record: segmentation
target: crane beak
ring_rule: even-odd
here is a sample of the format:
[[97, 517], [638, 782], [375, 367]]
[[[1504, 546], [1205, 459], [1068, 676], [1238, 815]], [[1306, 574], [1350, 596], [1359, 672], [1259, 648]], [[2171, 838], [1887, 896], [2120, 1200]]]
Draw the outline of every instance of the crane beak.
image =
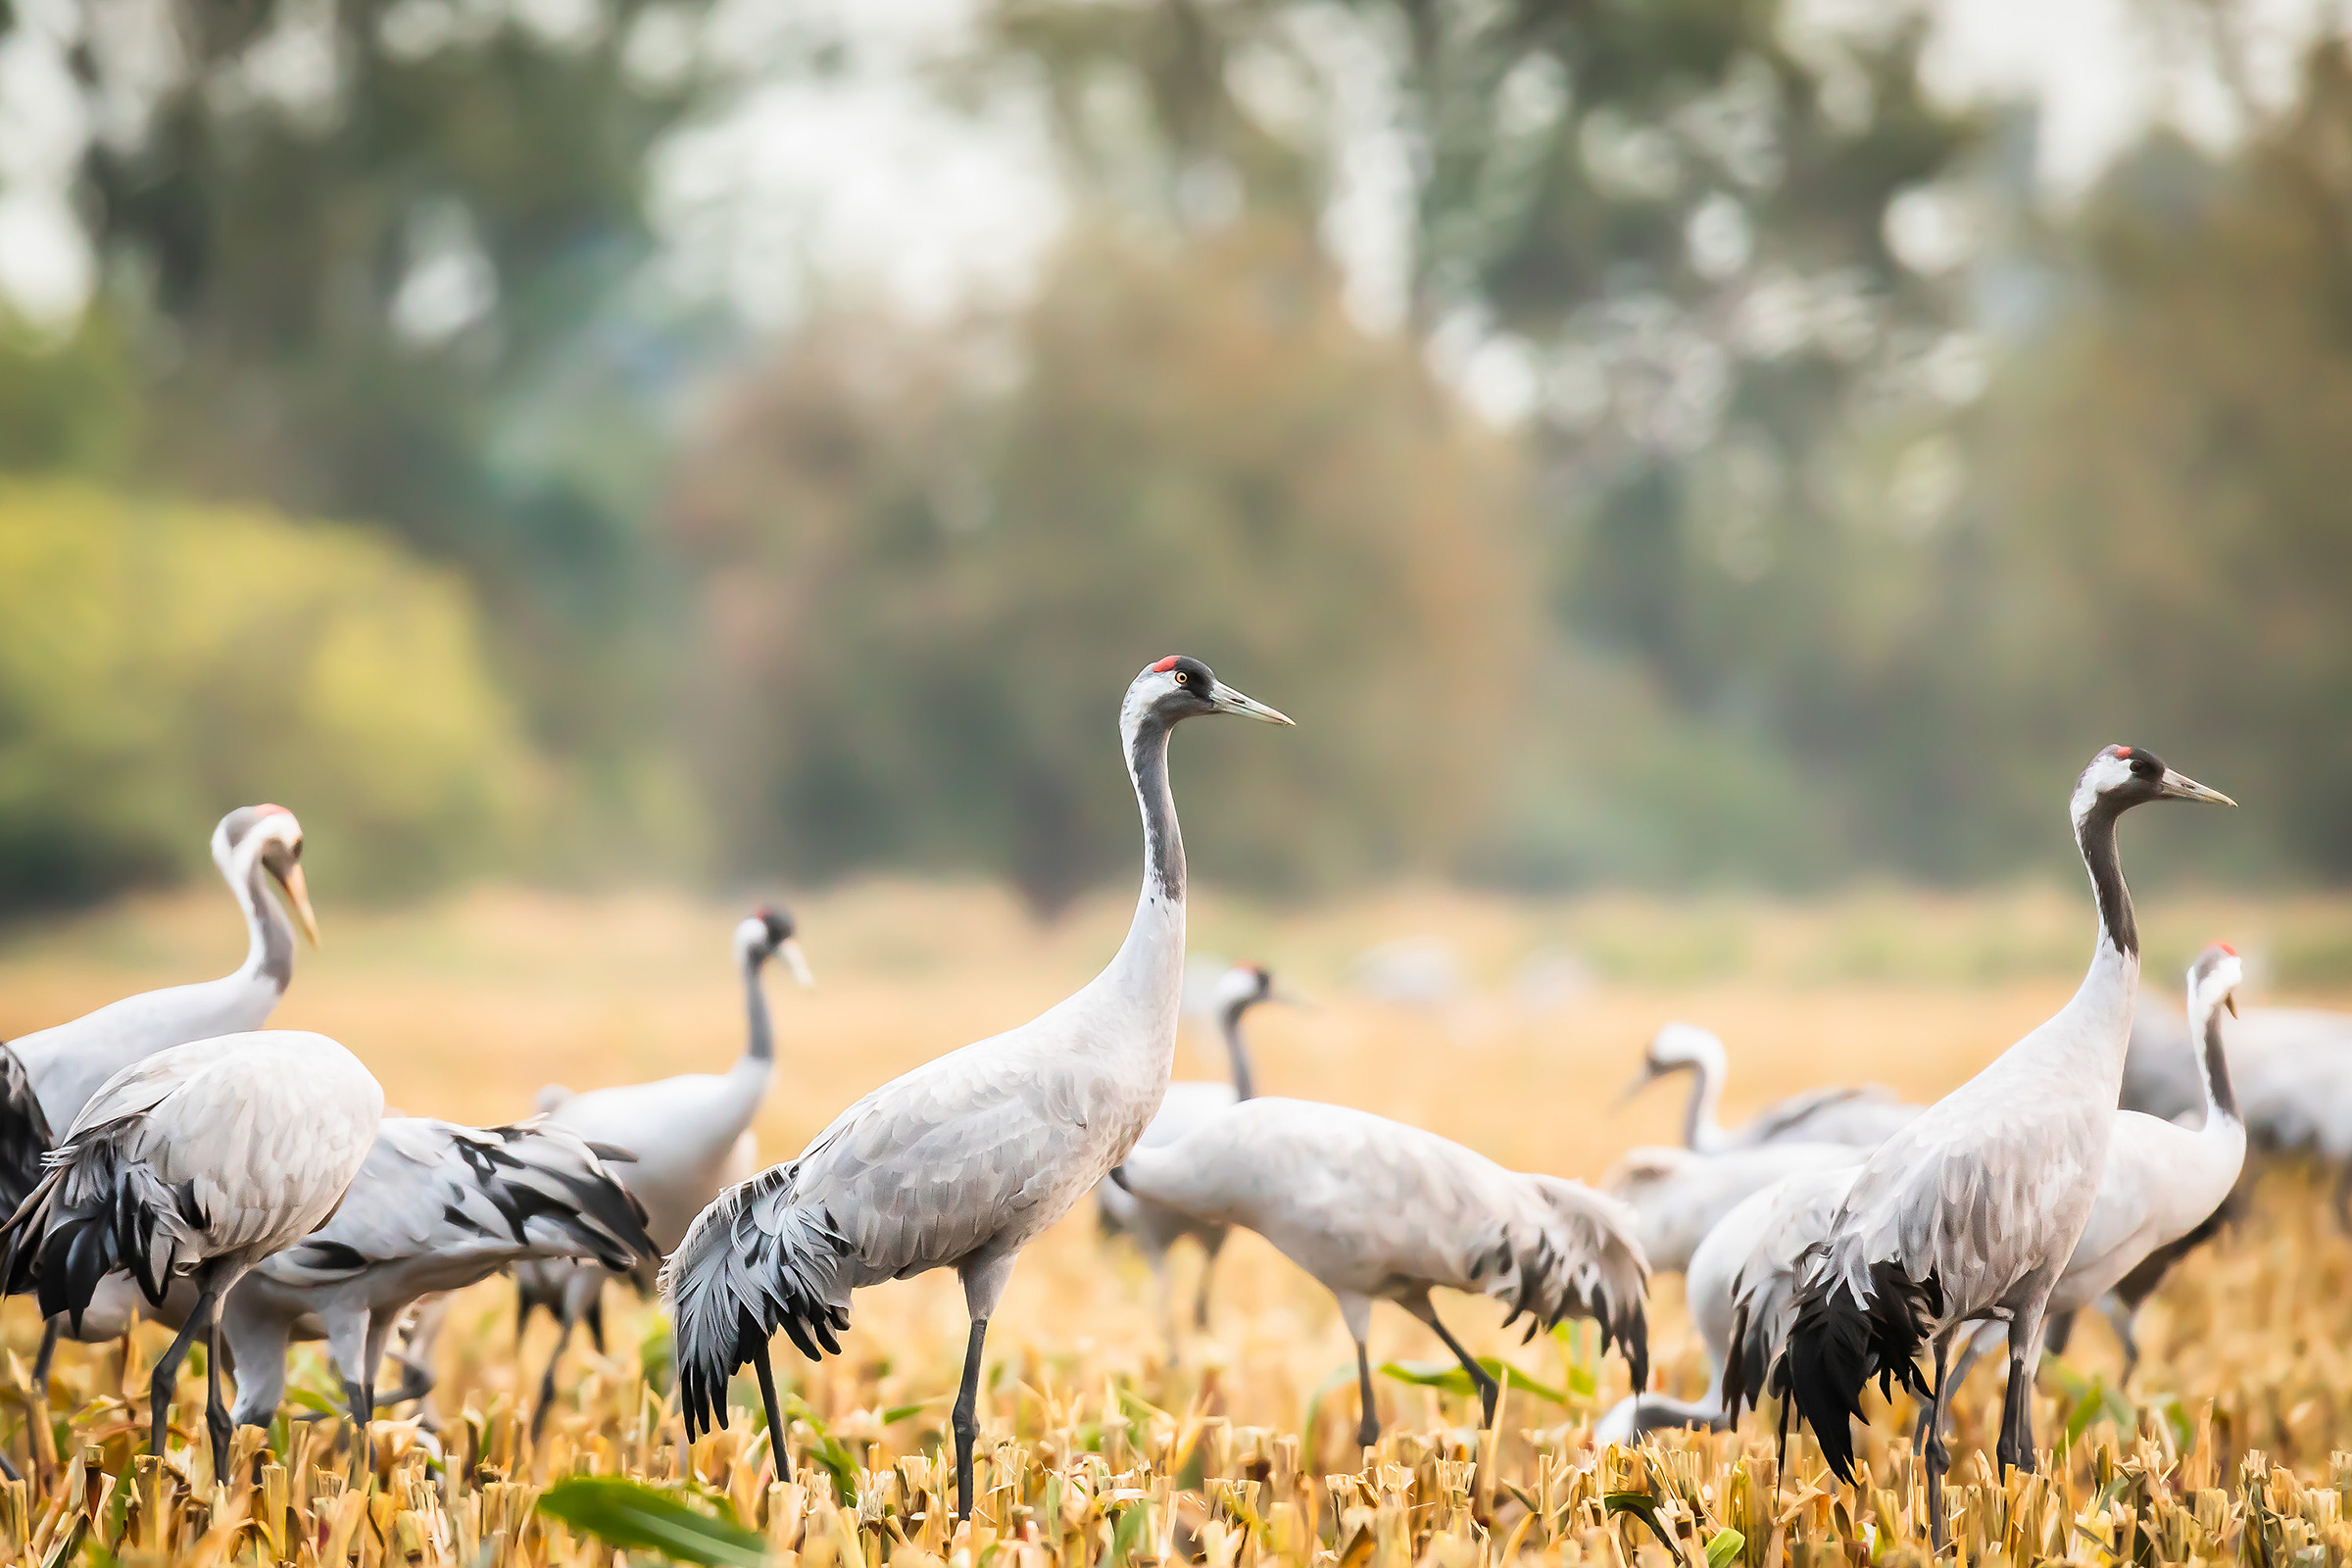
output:
[[797, 939], [788, 938], [776, 948], [777, 955], [782, 958], [797, 982], [804, 987], [813, 987], [815, 983], [811, 970]]
[[2235, 994], [2233, 991], [2226, 995], [2223, 1001], [2223, 1004], [2233, 1019], [2239, 1016]]
[[1210, 701], [1212, 709], [1218, 712], [1245, 716], [1271, 723], [1293, 726], [1296, 722], [1277, 710], [1262, 704], [1230, 687], [1219, 684]]
[[317, 948], [320, 943], [319, 928], [307, 892], [307, 886], [300, 862], [292, 862], [280, 873], [271, 867], [301, 927], [312, 947]]
[[1630, 1102], [1659, 1074], [1645, 1062], [1642, 1070], [1624, 1086], [1612, 1103], [1612, 1108], [1621, 1108]]
[[2159, 798], [2187, 800], [2235, 807], [2237, 803], [2226, 795], [2202, 785], [2168, 767], [2160, 781]]

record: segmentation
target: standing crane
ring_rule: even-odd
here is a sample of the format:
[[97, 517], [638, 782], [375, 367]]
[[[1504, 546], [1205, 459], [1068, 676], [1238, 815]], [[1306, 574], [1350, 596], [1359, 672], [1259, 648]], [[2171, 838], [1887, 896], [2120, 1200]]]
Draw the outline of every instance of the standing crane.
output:
[[1644, 1298], [1648, 1272], [1625, 1206], [1578, 1182], [1513, 1172], [1440, 1135], [1348, 1107], [1270, 1097], [1235, 1106], [1171, 1144], [1134, 1150], [1115, 1178], [1138, 1197], [1210, 1222], [1253, 1229], [1334, 1294], [1356, 1349], [1361, 1404], [1357, 1441], [1368, 1447], [1378, 1437], [1367, 1345], [1373, 1300], [1393, 1300], [1432, 1328], [1481, 1393], [1485, 1427], [1494, 1425], [1499, 1386], [1439, 1319], [1429, 1293], [1437, 1287], [1487, 1295], [1510, 1305], [1508, 1323], [1528, 1315], [1530, 1336], [1575, 1314], [1598, 1320], [1603, 1345], [1620, 1345], [1638, 1390], [1648, 1377]]
[[[2234, 1012], [2234, 994], [2244, 970], [2235, 951], [2218, 944], [2200, 954], [2188, 973], [2189, 1013], [2201, 1044], [2197, 1055], [2204, 1114], [2201, 1125], [2192, 1128], [2135, 1111], [2117, 1109], [2090, 1219], [2050, 1295], [2048, 1309], [2053, 1326], [2107, 1298], [2151, 1257], [2204, 1227], [2230, 1196], [2242, 1170], [2247, 1139], [2231, 1086], [2221, 1019], [2225, 1007]], [[1957, 1391], [1978, 1356], [1989, 1348], [1999, 1326], [1988, 1323], [1972, 1337], [1949, 1373], [1950, 1390]], [[2127, 1323], [2119, 1336], [2133, 1360], [2137, 1352]]]
[[611, 1152], [540, 1118], [507, 1126], [477, 1129], [429, 1118], [384, 1117], [362, 1166], [331, 1219], [295, 1245], [265, 1259], [226, 1293], [220, 1331], [234, 1360], [237, 1388], [233, 1418], [239, 1424], [267, 1426], [282, 1397], [287, 1347], [293, 1338], [322, 1338], [345, 1388], [356, 1432], [354, 1469], [366, 1469], [368, 1424], [376, 1400], [375, 1378], [390, 1335], [411, 1304], [428, 1295], [462, 1289], [524, 1258], [583, 1258], [618, 1273], [659, 1257], [640, 1204], [604, 1161]]
[[1151, 664], [1130, 683], [1120, 712], [1121, 744], [1145, 830], [1145, 872], [1133, 922], [1117, 954], [1091, 983], [1027, 1024], [941, 1056], [870, 1093], [843, 1113], [797, 1157], [725, 1192], [700, 1215], [662, 1271], [688, 1434], [726, 1420], [726, 1380], [748, 1359], [757, 1372], [771, 1433], [784, 1433], [766, 1343], [780, 1327], [807, 1357], [838, 1352], [853, 1290], [945, 1266], [959, 1274], [971, 1326], [954, 1419], [959, 1516], [970, 1517], [978, 1384], [987, 1326], [1020, 1251], [1126, 1156], [1156, 1109], [1170, 1080], [1180, 1012], [1185, 942], [1186, 864], [1166, 765], [1174, 726], [1197, 715], [1233, 714], [1285, 725], [1288, 717], [1219, 682], [1201, 661], [1174, 655]]
[[[1220, 976], [1212, 1004], [1229, 1059], [1231, 1082], [1182, 1081], [1171, 1083], [1159, 1108], [1140, 1138], [1138, 1148], [1171, 1144], [1209, 1118], [1252, 1098], [1253, 1082], [1250, 1051], [1242, 1033], [1242, 1018], [1250, 1008], [1267, 1002], [1285, 1000], [1263, 964], [1237, 964]], [[1155, 1204], [1106, 1180], [1094, 1190], [1104, 1233], [1132, 1236], [1155, 1278], [1172, 1348], [1177, 1339], [1167, 1255], [1176, 1242], [1189, 1236], [1199, 1243], [1204, 1254], [1193, 1311], [1196, 1330], [1205, 1330], [1213, 1266], [1229, 1232], [1226, 1226]]]
[[[751, 1128], [768, 1090], [774, 1070], [774, 1031], [760, 974], [769, 960], [780, 956], [802, 987], [814, 984], [790, 914], [774, 906], [762, 906], [734, 928], [733, 949], [745, 998], [747, 1037], [743, 1054], [725, 1074], [692, 1074], [576, 1094], [557, 1084], [541, 1090], [538, 1106], [551, 1125], [632, 1153], [619, 1178], [644, 1205], [658, 1253], [630, 1271], [639, 1288], [651, 1290], [659, 1260], [679, 1244], [696, 1215], [725, 1188], [749, 1177], [757, 1167], [756, 1140]], [[526, 1262], [516, 1267], [518, 1341], [535, 1308], [545, 1307], [559, 1322], [559, 1337], [546, 1368], [533, 1420], [534, 1437], [542, 1430], [554, 1397], [558, 1365], [575, 1325], [586, 1321], [599, 1351], [603, 1348], [601, 1295], [610, 1271], [599, 1264], [566, 1259]]]
[[[2094, 953], [2082, 985], [2060, 1011], [1871, 1152], [1809, 1264], [1786, 1352], [1788, 1388], [1838, 1478], [1854, 1480], [1851, 1421], [1868, 1378], [1888, 1375], [1934, 1405], [1933, 1430], [1941, 1431], [1948, 1352], [1961, 1324], [1986, 1316], [2008, 1323], [2010, 1374], [1997, 1455], [2002, 1466], [2034, 1467], [2030, 1392], [2050, 1294], [2090, 1218], [2113, 1126], [2139, 968], [2138, 935], [2117, 850], [2116, 825], [2125, 809], [2171, 798], [2233, 805], [2228, 798], [2174, 771], [2145, 749], [2110, 745], [2085, 767], [2070, 800], [2075, 835], [2093, 886], [2099, 920]], [[1930, 1517], [1938, 1545], [1945, 1532], [1940, 1486], [1949, 1455], [1930, 1451]], [[1914, 1360], [1924, 1347], [1934, 1350], [1935, 1385], [1924, 1382]]]
[[232, 1421], [220, 1386], [220, 1302], [255, 1265], [317, 1229], [339, 1205], [373, 1145], [384, 1102], [380, 1085], [346, 1049], [320, 1034], [275, 1031], [238, 1034], [172, 1047], [132, 1064], [103, 1084], [66, 1132], [40, 1184], [0, 1230], [8, 1239], [5, 1271], [11, 1293], [33, 1287], [43, 1314], [77, 1321], [107, 1275], [126, 1270], [151, 1305], [161, 1306], [174, 1279], [191, 1275], [198, 1293], [176, 1337], [155, 1366], [151, 1383], [151, 1451], [162, 1456], [177, 1371], [198, 1330], [207, 1333], [208, 1422], [217, 1481], [225, 1482]]
[[1642, 1069], [1620, 1098], [1628, 1101], [1650, 1083], [1679, 1072], [1690, 1072], [1692, 1082], [1685, 1118], [1685, 1147], [1707, 1154], [1788, 1142], [1874, 1146], [1917, 1115], [1921, 1107], [1896, 1101], [1890, 1092], [1879, 1086], [1827, 1087], [1794, 1094], [1765, 1107], [1739, 1129], [1725, 1129], [1718, 1120], [1718, 1108], [1728, 1074], [1728, 1054], [1719, 1036], [1692, 1023], [1669, 1022], [1658, 1029], [1645, 1050]]

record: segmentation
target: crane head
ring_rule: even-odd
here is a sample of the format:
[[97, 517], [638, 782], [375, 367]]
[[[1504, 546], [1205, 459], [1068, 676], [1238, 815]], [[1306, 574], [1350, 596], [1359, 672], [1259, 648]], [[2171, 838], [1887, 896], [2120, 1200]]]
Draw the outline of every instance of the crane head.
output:
[[1157, 661], [1139, 673], [1131, 685], [1125, 710], [1132, 718], [1150, 714], [1165, 725], [1201, 714], [1226, 713], [1285, 725], [1295, 723], [1286, 715], [1218, 681], [1205, 663], [1190, 656], [1172, 655]]
[[1645, 1048], [1639, 1072], [1621, 1093], [1616, 1103], [1623, 1106], [1650, 1083], [1676, 1072], [1688, 1070], [1704, 1071], [1710, 1063], [1721, 1065], [1725, 1055], [1721, 1041], [1709, 1031], [1692, 1024], [1671, 1021], [1659, 1027]]
[[813, 976], [796, 938], [796, 923], [789, 911], [776, 905], [762, 905], [739, 924], [736, 939], [739, 956], [755, 966], [772, 956], [781, 958], [799, 983], [805, 987], [813, 986]]
[[2233, 1017], [2237, 1015], [2235, 993], [2244, 978], [2244, 962], [2230, 945], [2217, 943], [2206, 948], [2191, 964], [2188, 974], [2189, 1004], [2192, 1023], [2208, 1016], [2216, 1006], [2226, 1008]]
[[309, 898], [300, 860], [304, 844], [303, 831], [293, 813], [282, 806], [267, 803], [235, 808], [217, 825], [212, 844], [213, 858], [232, 884], [250, 872], [238, 868], [258, 866], [276, 884], [299, 928], [315, 948], [319, 942], [318, 925]]
[[2103, 804], [2112, 811], [2152, 801], [2171, 799], [2194, 801], [2235, 807], [2235, 801], [2172, 769], [2146, 748], [2111, 744], [2096, 754], [2082, 775], [2072, 805], [2078, 822], [2095, 807]]

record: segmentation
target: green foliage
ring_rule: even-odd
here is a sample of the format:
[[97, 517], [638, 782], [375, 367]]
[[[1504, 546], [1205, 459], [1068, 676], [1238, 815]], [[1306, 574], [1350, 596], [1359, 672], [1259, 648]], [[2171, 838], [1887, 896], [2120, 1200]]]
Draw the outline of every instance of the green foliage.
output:
[[230, 806], [272, 799], [297, 810], [311, 841], [306, 862], [318, 892], [413, 887], [514, 850], [537, 777], [531, 755], [480, 664], [471, 601], [458, 582], [419, 567], [381, 538], [355, 529], [296, 524], [269, 514], [154, 504], [69, 486], [0, 486], [0, 908], [80, 898], [202, 866], [212, 823]]
[[[1475, 1396], [1478, 1391], [1467, 1371], [1454, 1361], [1403, 1362], [1388, 1361], [1378, 1369], [1384, 1376], [1409, 1385], [1430, 1388], [1460, 1396]], [[1480, 1364], [1496, 1382], [1558, 1406], [1572, 1402], [1570, 1394], [1538, 1381], [1500, 1357], [1480, 1357]]]
[[537, 1510], [573, 1530], [591, 1535], [621, 1551], [654, 1551], [668, 1559], [722, 1568], [758, 1568], [768, 1560], [760, 1534], [733, 1520], [705, 1513], [656, 1487], [614, 1476], [573, 1476], [555, 1482], [538, 1499]]

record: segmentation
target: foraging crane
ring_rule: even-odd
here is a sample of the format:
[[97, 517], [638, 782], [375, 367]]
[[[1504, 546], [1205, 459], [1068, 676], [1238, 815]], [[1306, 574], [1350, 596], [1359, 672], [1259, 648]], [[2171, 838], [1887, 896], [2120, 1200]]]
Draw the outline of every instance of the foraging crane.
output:
[[[542, 1090], [538, 1104], [550, 1124], [633, 1154], [619, 1178], [644, 1205], [657, 1251], [634, 1275], [641, 1289], [650, 1289], [658, 1261], [680, 1243], [693, 1220], [724, 1188], [748, 1178], [756, 1168], [756, 1143], [751, 1127], [767, 1092], [774, 1068], [774, 1033], [760, 973], [770, 958], [781, 957], [801, 986], [814, 984], [788, 912], [763, 905], [735, 927], [733, 949], [745, 995], [747, 1037], [744, 1053], [725, 1074], [694, 1074], [575, 1094], [556, 1084]], [[609, 1271], [598, 1264], [565, 1260], [527, 1262], [517, 1267], [519, 1339], [535, 1307], [545, 1307], [559, 1322], [559, 1336], [543, 1377], [531, 1430], [541, 1432], [554, 1398], [558, 1366], [575, 1325], [586, 1321], [599, 1351], [603, 1348], [601, 1295]]]
[[[1891, 1376], [1935, 1407], [1934, 1430], [1940, 1432], [1949, 1350], [1961, 1324], [1987, 1315], [2008, 1322], [2010, 1376], [1997, 1455], [2002, 1466], [2034, 1467], [2029, 1381], [2039, 1357], [2048, 1298], [2089, 1220], [2113, 1127], [2139, 966], [2138, 937], [2116, 847], [2117, 819], [2130, 808], [2165, 798], [2235, 804], [2169, 768], [2147, 751], [2113, 745], [2099, 752], [2081, 775], [2070, 804], [2075, 834], [2093, 886], [2099, 923], [2093, 957], [2077, 993], [2060, 1011], [1872, 1152], [1809, 1262], [1786, 1354], [1788, 1388], [1838, 1478], [1854, 1480], [1850, 1419], [1859, 1415], [1859, 1391], [1872, 1376]], [[1948, 1454], [1929, 1453], [1930, 1515], [1938, 1544], [1942, 1540], [1941, 1485]], [[1922, 1348], [1932, 1348], [1936, 1371], [1932, 1389], [1913, 1362]]]
[[1727, 1212], [1691, 1253], [1686, 1273], [1686, 1302], [1710, 1363], [1707, 1395], [1695, 1402], [1636, 1391], [1594, 1424], [1594, 1442], [1630, 1445], [1651, 1430], [1695, 1426], [1718, 1430], [1736, 1426], [1742, 1404], [1755, 1402], [1741, 1369], [1768, 1367], [1785, 1343], [1804, 1250], [1826, 1233], [1828, 1222], [1858, 1171], [1864, 1151], [1855, 1149], [1844, 1163], [1795, 1171], [1749, 1195]]
[[1361, 1403], [1358, 1443], [1369, 1447], [1378, 1434], [1367, 1348], [1371, 1303], [1392, 1299], [1434, 1330], [1480, 1390], [1485, 1426], [1494, 1425], [1498, 1384], [1440, 1321], [1429, 1293], [1436, 1286], [1491, 1296], [1530, 1318], [1529, 1336], [1574, 1314], [1598, 1320], [1603, 1343], [1621, 1345], [1638, 1390], [1648, 1376], [1644, 1300], [1648, 1268], [1633, 1233], [1634, 1217], [1622, 1204], [1577, 1182], [1512, 1171], [1433, 1133], [1349, 1107], [1267, 1097], [1236, 1105], [1168, 1145], [1136, 1148], [1114, 1178], [1139, 1198], [1211, 1222], [1253, 1229], [1334, 1294], [1356, 1348]]
[[1710, 1031], [1688, 1023], [1670, 1022], [1658, 1029], [1645, 1050], [1642, 1069], [1620, 1098], [1629, 1101], [1646, 1085], [1678, 1072], [1690, 1072], [1693, 1081], [1686, 1110], [1685, 1147], [1707, 1154], [1788, 1142], [1874, 1146], [1918, 1114], [1921, 1107], [1895, 1101], [1890, 1092], [1879, 1086], [1828, 1087], [1799, 1093], [1770, 1104], [1738, 1129], [1725, 1129], [1716, 1116], [1728, 1071], [1728, 1056], [1721, 1039]]
[[315, 946], [318, 935], [300, 861], [304, 841], [299, 822], [285, 808], [267, 804], [236, 808], [220, 820], [211, 839], [211, 856], [244, 913], [249, 933], [248, 955], [237, 970], [216, 980], [150, 991], [117, 1001], [75, 1019], [18, 1038], [6, 1044], [32, 1095], [28, 1102], [12, 1066], [0, 1098], [0, 1197], [12, 1211], [40, 1180], [39, 1156], [52, 1148], [54, 1131], [71, 1125], [92, 1094], [123, 1067], [171, 1046], [262, 1028], [291, 980], [295, 929], [269, 890], [273, 882]]
[[[1171, 1083], [1160, 1106], [1139, 1140], [1139, 1147], [1154, 1147], [1176, 1141], [1205, 1120], [1253, 1097], [1250, 1055], [1241, 1028], [1243, 1016], [1254, 1005], [1284, 999], [1264, 965], [1237, 964], [1219, 978], [1214, 998], [1215, 1012], [1229, 1061], [1232, 1082], [1183, 1081]], [[1106, 1179], [1094, 1190], [1103, 1232], [1131, 1236], [1147, 1259], [1157, 1284], [1172, 1347], [1177, 1339], [1166, 1257], [1176, 1242], [1188, 1236], [1198, 1241], [1204, 1254], [1193, 1312], [1196, 1329], [1205, 1330], [1212, 1269], [1229, 1231], [1227, 1227], [1150, 1202]]]
[[1602, 1190], [1628, 1206], [1636, 1217], [1637, 1235], [1652, 1269], [1666, 1273], [1687, 1271], [1700, 1246], [1740, 1202], [1765, 1187], [1794, 1173], [1852, 1166], [1869, 1151], [1858, 1146], [1787, 1142], [1707, 1154], [1676, 1147], [1652, 1146], [1629, 1151], [1602, 1180]]
[[941, 1056], [868, 1094], [840, 1116], [797, 1157], [725, 1192], [699, 1217], [662, 1271], [688, 1433], [726, 1421], [726, 1380], [748, 1359], [757, 1371], [771, 1432], [783, 1433], [766, 1345], [779, 1327], [807, 1356], [837, 1352], [853, 1290], [947, 1266], [960, 1275], [971, 1327], [955, 1415], [959, 1516], [970, 1517], [978, 1380], [986, 1329], [1019, 1251], [1125, 1157], [1157, 1108], [1171, 1077], [1184, 975], [1186, 866], [1166, 767], [1169, 736], [1182, 720], [1219, 712], [1289, 725], [1286, 716], [1220, 683], [1200, 660], [1175, 655], [1152, 663], [1130, 683], [1120, 712], [1121, 745], [1145, 829], [1146, 868], [1133, 923], [1117, 954], [1095, 980], [1028, 1024]]
[[198, 1294], [176, 1337], [155, 1367], [151, 1384], [152, 1451], [162, 1456], [177, 1371], [197, 1331], [208, 1334], [209, 1422], [217, 1480], [225, 1481], [231, 1422], [220, 1385], [220, 1302], [257, 1263], [305, 1237], [335, 1212], [374, 1142], [383, 1107], [382, 1088], [349, 1051], [322, 1035], [290, 1030], [237, 1034], [172, 1047], [122, 1070], [100, 1088], [67, 1131], [40, 1185], [0, 1230], [9, 1240], [5, 1270], [11, 1292], [36, 1287], [42, 1313], [77, 1321], [107, 1275], [127, 1270], [149, 1302], [161, 1306], [174, 1278], [192, 1275]]
[[364, 1162], [331, 1219], [297, 1244], [264, 1260], [226, 1293], [220, 1329], [234, 1361], [237, 1389], [233, 1417], [238, 1424], [268, 1425], [282, 1396], [287, 1347], [294, 1337], [322, 1337], [345, 1389], [357, 1434], [354, 1467], [365, 1470], [368, 1424], [376, 1401], [375, 1379], [390, 1335], [410, 1305], [428, 1294], [463, 1289], [522, 1258], [584, 1258], [618, 1273], [659, 1257], [641, 1204], [604, 1162], [610, 1152], [539, 1117], [509, 1126], [474, 1128], [424, 1117], [383, 1118]]
[[[2230, 1196], [2242, 1170], [2247, 1139], [2232, 1092], [2220, 1018], [2225, 1007], [2234, 1012], [2234, 991], [2242, 979], [2242, 963], [2232, 949], [2219, 944], [2201, 952], [2188, 973], [2189, 1011], [2202, 1045], [2198, 1056], [2204, 1113], [2202, 1125], [2193, 1129], [2135, 1111], [2117, 1109], [2090, 1217], [2048, 1300], [2052, 1322], [2099, 1302], [2155, 1253], [2187, 1236], [2210, 1220]], [[1972, 1337], [1948, 1376], [1955, 1392], [1980, 1353], [1989, 1348], [1996, 1325], [1988, 1324]], [[1929, 1436], [1922, 1411], [1922, 1442]]]

